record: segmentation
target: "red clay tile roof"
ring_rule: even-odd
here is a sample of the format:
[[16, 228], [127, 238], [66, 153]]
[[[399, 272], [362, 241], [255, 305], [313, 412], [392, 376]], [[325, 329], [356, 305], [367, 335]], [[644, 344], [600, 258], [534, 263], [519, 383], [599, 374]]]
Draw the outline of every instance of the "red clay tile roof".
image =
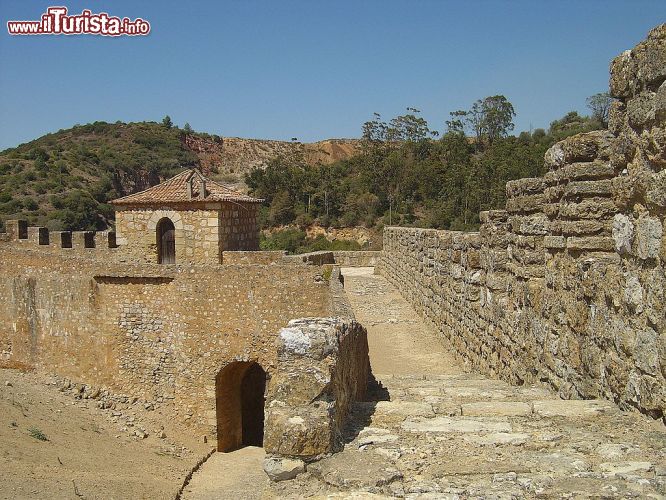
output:
[[[184, 171], [169, 179], [159, 184], [137, 193], [132, 194], [110, 201], [113, 205], [145, 205], [179, 203], [204, 203], [229, 201], [233, 202], [262, 203], [263, 199], [254, 198], [235, 191], [204, 177], [200, 172], [194, 169]], [[202, 198], [198, 197], [202, 178], [205, 182], [206, 197]], [[188, 191], [188, 185], [191, 179], [192, 197]]]

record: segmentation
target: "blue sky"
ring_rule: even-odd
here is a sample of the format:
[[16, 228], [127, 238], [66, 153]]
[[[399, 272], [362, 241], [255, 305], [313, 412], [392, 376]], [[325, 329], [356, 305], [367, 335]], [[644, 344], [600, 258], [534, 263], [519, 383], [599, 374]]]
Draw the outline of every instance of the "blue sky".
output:
[[[158, 121], [167, 113], [181, 126], [188, 121], [195, 130], [229, 136], [310, 141], [334, 137], [359, 137], [362, 123], [378, 112], [388, 119], [403, 112], [408, 105], [420, 109], [432, 128], [442, 130], [449, 111], [468, 108], [475, 99], [503, 93], [517, 109], [516, 132], [544, 126], [573, 109], [586, 112], [585, 97], [608, 88], [608, 63], [616, 55], [640, 42], [651, 28], [666, 20], [666, 4], [663, 0], [511, 1], [358, 0], [354, 1], [95, 1], [51, 2], [16, 0], [0, 0], [3, 31], [0, 37], [0, 149], [12, 147], [52, 131], [97, 120]], [[73, 14], [85, 8], [122, 17], [141, 17], [151, 22], [152, 32], [148, 37], [49, 36], [15, 37], [7, 35], [5, 23], [10, 19], [39, 19], [49, 5], [66, 5]]]

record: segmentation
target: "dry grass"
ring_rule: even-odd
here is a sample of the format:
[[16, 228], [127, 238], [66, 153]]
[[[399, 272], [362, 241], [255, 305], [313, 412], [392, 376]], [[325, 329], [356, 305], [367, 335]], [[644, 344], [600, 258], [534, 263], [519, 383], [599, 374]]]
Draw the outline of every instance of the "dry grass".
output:
[[0, 360], [0, 368], [10, 369], [14, 369], [19, 371], [23, 373], [34, 371], [34, 366], [20, 361], [9, 359], [11, 360]]

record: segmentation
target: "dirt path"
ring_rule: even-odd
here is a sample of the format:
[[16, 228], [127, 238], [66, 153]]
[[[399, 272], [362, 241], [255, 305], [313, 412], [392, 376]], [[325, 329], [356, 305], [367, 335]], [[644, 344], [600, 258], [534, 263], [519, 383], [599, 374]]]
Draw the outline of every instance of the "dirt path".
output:
[[398, 291], [383, 277], [375, 274], [372, 266], [358, 268], [343, 268], [342, 273], [345, 280], [345, 290], [357, 320], [367, 329], [371, 364], [373, 373], [380, 378], [384, 375], [455, 374], [463, 372], [461, 368], [446, 349], [444, 343], [424, 323]]
[[194, 475], [182, 495], [183, 500], [250, 500], [261, 499], [264, 491], [268, 485], [268, 480], [262, 468], [264, 453], [263, 448], [253, 447], [246, 447], [230, 453], [215, 453]]

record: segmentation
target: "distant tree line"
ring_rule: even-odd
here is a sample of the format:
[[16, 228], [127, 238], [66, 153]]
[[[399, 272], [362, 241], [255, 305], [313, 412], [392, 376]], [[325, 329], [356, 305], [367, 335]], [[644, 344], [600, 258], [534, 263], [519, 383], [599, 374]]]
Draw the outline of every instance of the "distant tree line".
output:
[[293, 156], [276, 158], [264, 169], [256, 169], [246, 175], [246, 182], [252, 193], [268, 200], [261, 214], [263, 228], [293, 224], [304, 227], [316, 221], [321, 225], [341, 227], [359, 225], [380, 227], [387, 224], [452, 229], [473, 229], [479, 225], [478, 213], [483, 210], [503, 207], [505, 202], [505, 185], [508, 180], [543, 175], [543, 155], [553, 143], [571, 135], [601, 128], [607, 125], [607, 109], [610, 99], [599, 93], [588, 100], [593, 116], [582, 116], [574, 111], [552, 122], [548, 130], [538, 129], [513, 136], [515, 111], [512, 104], [501, 94], [477, 100], [468, 110], [453, 111], [446, 123], [446, 132], [440, 137], [415, 108], [407, 108], [407, 113], [385, 121], [378, 113], [362, 125], [362, 152], [353, 158], [330, 165], [309, 166], [297, 152]]

